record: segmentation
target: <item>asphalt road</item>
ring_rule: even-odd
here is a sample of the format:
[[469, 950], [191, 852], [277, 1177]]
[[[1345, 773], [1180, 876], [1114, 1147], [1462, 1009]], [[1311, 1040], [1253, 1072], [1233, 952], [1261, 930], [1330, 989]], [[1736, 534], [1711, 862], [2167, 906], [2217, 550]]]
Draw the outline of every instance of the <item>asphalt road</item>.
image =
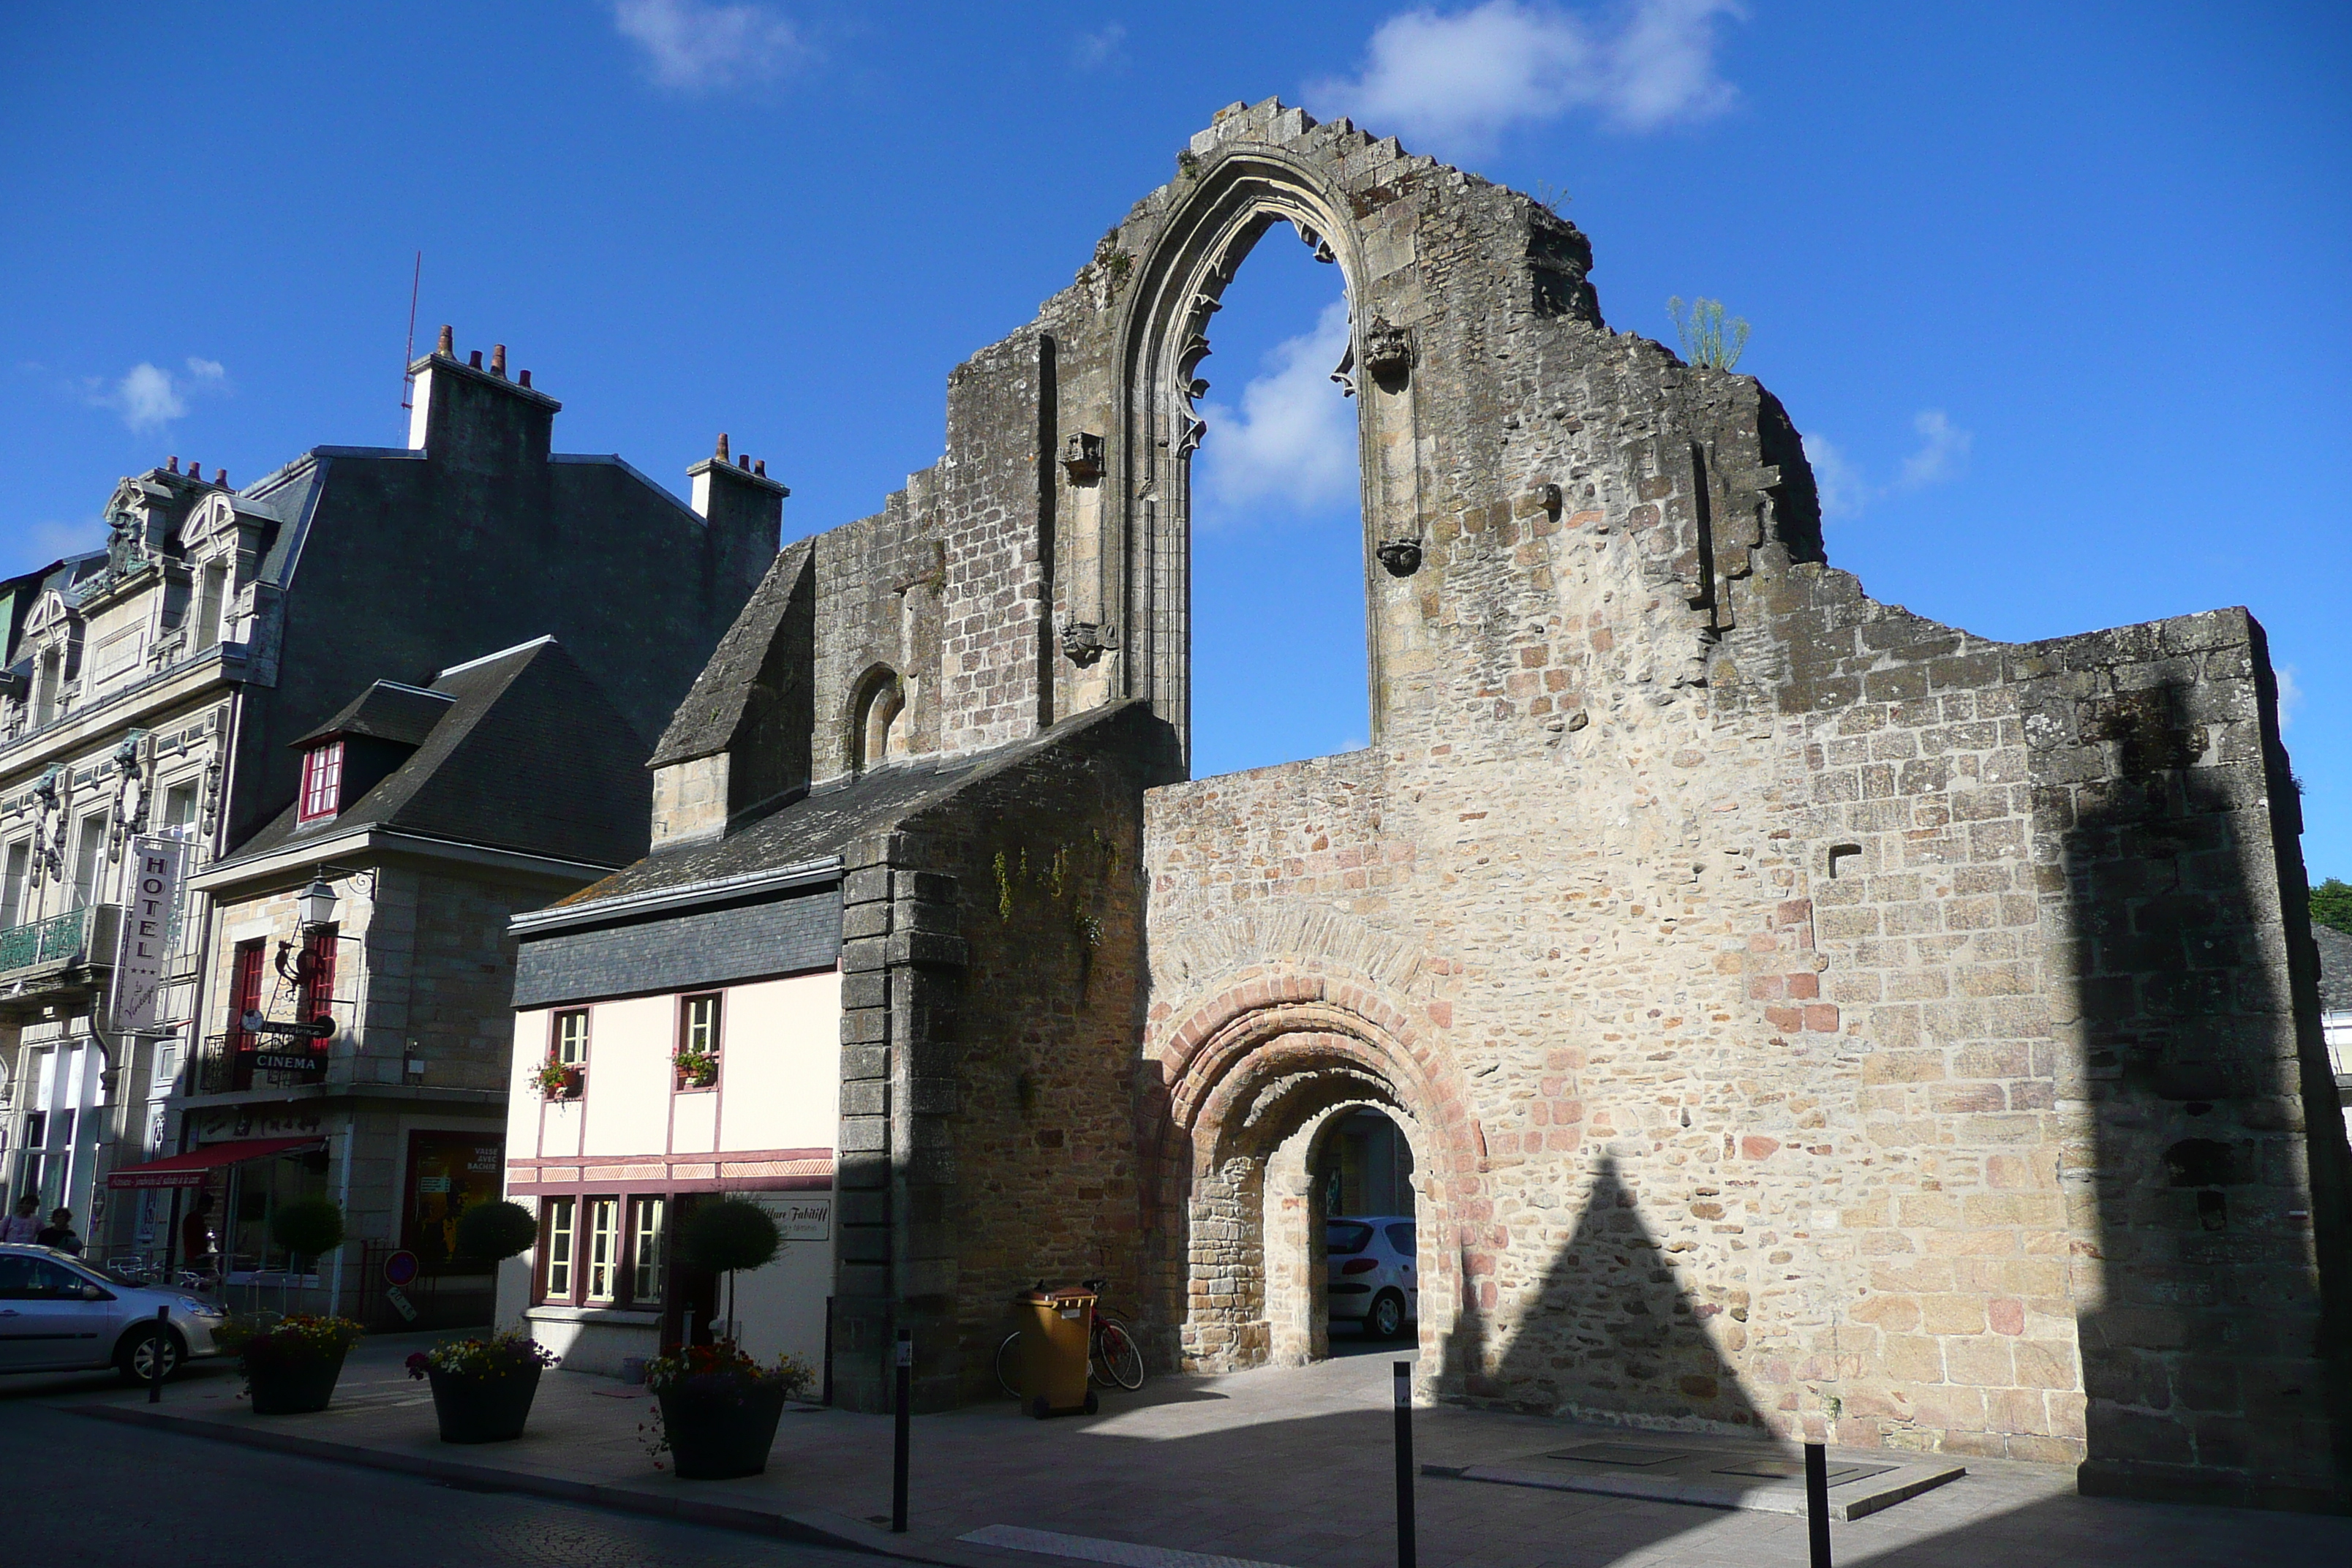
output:
[[767, 1537], [446, 1484], [118, 1425], [53, 1408], [52, 1401], [70, 1401], [76, 1380], [42, 1378], [41, 1386], [0, 1390], [0, 1562], [51, 1568], [86, 1564], [116, 1568], [877, 1568], [891, 1559], [803, 1546]]

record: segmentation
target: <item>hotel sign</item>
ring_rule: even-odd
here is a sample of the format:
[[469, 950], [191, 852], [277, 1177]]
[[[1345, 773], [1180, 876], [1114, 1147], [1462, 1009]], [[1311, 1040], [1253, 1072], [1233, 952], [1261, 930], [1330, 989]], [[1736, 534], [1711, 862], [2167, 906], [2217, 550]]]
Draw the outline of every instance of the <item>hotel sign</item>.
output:
[[111, 1015], [115, 1030], [127, 1033], [153, 1032], [158, 1028], [166, 963], [182, 889], [187, 844], [180, 838], [142, 836], [131, 839], [132, 857], [114, 971]]

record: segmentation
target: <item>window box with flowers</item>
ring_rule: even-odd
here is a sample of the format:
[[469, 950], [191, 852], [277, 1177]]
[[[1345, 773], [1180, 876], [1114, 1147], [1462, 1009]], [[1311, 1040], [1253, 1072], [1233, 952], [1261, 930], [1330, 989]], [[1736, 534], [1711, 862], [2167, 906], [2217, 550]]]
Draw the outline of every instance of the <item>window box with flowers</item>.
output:
[[711, 1089], [718, 1083], [720, 1063], [720, 997], [715, 994], [684, 998], [681, 1005], [678, 1041], [673, 1056], [677, 1087], [682, 1089]]
[[554, 1051], [551, 1051], [546, 1059], [531, 1072], [530, 1084], [547, 1101], [577, 1100], [584, 1091], [584, 1065], [562, 1062]]

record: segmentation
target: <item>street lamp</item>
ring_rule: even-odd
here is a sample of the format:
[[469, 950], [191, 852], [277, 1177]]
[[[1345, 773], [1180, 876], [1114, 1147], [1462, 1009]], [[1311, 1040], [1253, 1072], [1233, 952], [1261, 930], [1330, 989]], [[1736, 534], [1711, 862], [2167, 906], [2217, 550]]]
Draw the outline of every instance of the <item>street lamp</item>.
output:
[[308, 931], [322, 929], [333, 923], [338, 900], [335, 890], [320, 874], [296, 897], [300, 926]]

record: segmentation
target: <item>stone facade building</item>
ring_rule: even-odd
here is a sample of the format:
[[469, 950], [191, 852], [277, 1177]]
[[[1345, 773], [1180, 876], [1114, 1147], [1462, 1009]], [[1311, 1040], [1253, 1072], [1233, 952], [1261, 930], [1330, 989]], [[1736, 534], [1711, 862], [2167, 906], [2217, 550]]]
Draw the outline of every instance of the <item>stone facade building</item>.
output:
[[[199, 1147], [301, 1132], [317, 1108], [284, 1118], [222, 1057], [226, 977], [206, 967], [218, 933], [203, 888], [181, 889], [151, 1028], [124, 1032], [112, 1021], [125, 870], [141, 836], [177, 839], [182, 876], [196, 878], [294, 807], [309, 737], [376, 680], [427, 685], [452, 667], [550, 635], [605, 696], [610, 722], [567, 736], [576, 752], [519, 760], [523, 797], [499, 800], [461, 837], [498, 841], [512, 809], [540, 803], [530, 769], [581, 772], [583, 762], [617, 756], [629, 774], [776, 552], [783, 488], [759, 471], [718, 459], [695, 466], [691, 507], [614, 457], [553, 453], [555, 400], [507, 372], [503, 347], [460, 359], [445, 327], [438, 350], [418, 361], [408, 447], [317, 447], [242, 489], [177, 461], [121, 481], [108, 505], [109, 546], [0, 585], [8, 616], [0, 706], [0, 1184], [74, 1208], [95, 1255], [163, 1261], [177, 1244], [168, 1190], [109, 1192], [109, 1173]], [[443, 1056], [437, 1028], [344, 1028], [331, 1043], [336, 1077], [397, 1099], [413, 1091], [405, 1061]], [[502, 1016], [509, 952], [503, 905], [474, 920], [472, 959], [494, 965], [492, 1016]], [[645, 840], [639, 814], [633, 832], [535, 896], [542, 901], [633, 858]], [[503, 1059], [477, 1082], [495, 1127], [503, 1096]]]
[[[2324, 1048], [2292, 787], [2262, 628], [2242, 609], [2014, 646], [1878, 604], [1825, 560], [1816, 493], [1790, 413], [1752, 378], [1696, 367], [1601, 319], [1586, 237], [1538, 202], [1272, 101], [1223, 111], [1034, 321], [950, 376], [945, 458], [884, 506], [781, 557], [656, 750], [652, 856], [562, 907], [604, 945], [520, 962], [572, 997], [659, 980], [614, 969], [673, 942], [655, 895], [758, 903], [761, 877], [838, 903], [840, 1064], [833, 1383], [845, 1400], [879, 1404], [891, 1331], [915, 1331], [922, 1400], [982, 1396], [1010, 1296], [1034, 1279], [1108, 1275], [1163, 1358], [1218, 1370], [1324, 1352], [1318, 1151], [1342, 1119], [1378, 1107], [1405, 1130], [1417, 1189], [1424, 1380], [1439, 1398], [1664, 1426], [1767, 1427], [1863, 1445], [2078, 1463], [2084, 1488], [2302, 1506], [2345, 1500], [2347, 1159]], [[1345, 279], [1360, 443], [1373, 740], [1363, 752], [1190, 780], [1189, 465], [1218, 297], [1252, 246], [1297, 237]]]

